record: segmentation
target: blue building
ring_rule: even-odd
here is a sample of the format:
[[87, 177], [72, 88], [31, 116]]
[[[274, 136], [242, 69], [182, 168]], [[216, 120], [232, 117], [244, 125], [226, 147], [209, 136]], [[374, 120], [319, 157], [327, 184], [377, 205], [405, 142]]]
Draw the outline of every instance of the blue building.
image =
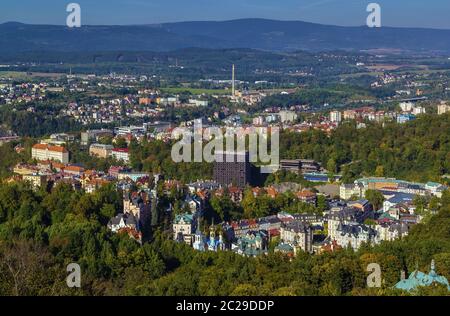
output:
[[333, 179], [330, 179], [329, 175], [324, 173], [318, 173], [312, 172], [314, 173], [303, 173], [303, 176], [305, 180], [312, 182], [328, 182], [331, 180], [335, 181], [339, 181], [342, 177], [341, 175], [335, 175], [334, 174]]
[[226, 246], [221, 233], [218, 237], [216, 237], [214, 225], [211, 226], [210, 230], [209, 239], [201, 232], [200, 227], [200, 219], [198, 221], [197, 229], [194, 238], [193, 248], [198, 251], [214, 251], [225, 250]]
[[416, 117], [415, 115], [411, 114], [401, 114], [397, 116], [397, 123], [402, 124], [415, 119]]

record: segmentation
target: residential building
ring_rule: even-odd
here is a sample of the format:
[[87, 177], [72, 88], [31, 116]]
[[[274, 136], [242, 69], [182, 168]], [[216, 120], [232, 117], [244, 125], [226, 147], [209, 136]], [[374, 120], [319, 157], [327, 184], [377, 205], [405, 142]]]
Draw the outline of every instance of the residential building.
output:
[[127, 214], [119, 213], [119, 214], [110, 220], [107, 225], [109, 229], [113, 232], [120, 232], [118, 231], [124, 228], [129, 228], [137, 231], [138, 227], [137, 220], [133, 214]]
[[112, 148], [111, 155], [112, 157], [119, 161], [124, 161], [122, 162], [128, 163], [129, 161], [129, 150], [126, 148], [114, 148], [113, 150]]
[[136, 172], [128, 171], [128, 169], [124, 170], [122, 170], [117, 173], [117, 179], [120, 180], [125, 180], [129, 179], [135, 182], [143, 178], [149, 178], [149, 174], [144, 172]]
[[341, 209], [336, 211], [332, 211], [328, 214], [327, 218], [328, 226], [328, 234], [332, 240], [337, 240], [338, 234], [340, 233], [338, 230], [340, 225], [343, 224], [348, 225], [353, 224], [351, 225], [363, 224], [366, 219], [373, 219], [374, 215], [372, 211], [365, 212], [355, 208], [348, 207], [344, 207]]
[[58, 161], [65, 164], [69, 163], [69, 153], [66, 148], [59, 146], [53, 146], [46, 144], [37, 144], [32, 147], [32, 158], [42, 161], [51, 160]]
[[265, 121], [264, 117], [262, 116], [258, 116], [254, 118], [253, 119], [253, 125], [263, 125]]
[[363, 212], [367, 212], [372, 210], [372, 206], [369, 202], [368, 200], [362, 199], [360, 200], [354, 201], [350, 201], [347, 203], [349, 207], [358, 209]]
[[337, 232], [335, 240], [340, 246], [345, 247], [349, 246], [355, 250], [358, 250], [363, 243], [375, 243], [377, 234], [374, 229], [366, 225], [353, 223], [347, 224], [340, 223], [337, 228], [336, 232]]
[[61, 170], [66, 174], [78, 176], [80, 176], [84, 173], [85, 169], [82, 167], [75, 165], [66, 165], [68, 166], [64, 166]]
[[340, 111], [331, 111], [330, 114], [330, 121], [336, 123], [340, 123], [342, 120], [342, 115]]
[[90, 145], [89, 152], [89, 153], [91, 156], [95, 156], [101, 158], [106, 158], [110, 157], [114, 148], [112, 145], [110, 145], [94, 143], [95, 144]]
[[449, 105], [444, 101], [442, 101], [438, 106], [438, 115], [440, 115], [444, 114], [448, 112], [450, 112], [450, 105]]
[[289, 111], [285, 110], [279, 112], [280, 120], [283, 123], [291, 122], [295, 122], [297, 119], [297, 114], [293, 111]]
[[189, 245], [193, 245], [194, 239], [194, 215], [189, 213], [185, 213], [181, 214], [177, 214], [175, 218], [174, 222], [172, 226], [173, 228], [173, 239], [175, 240], [184, 242]]
[[282, 243], [290, 245], [294, 250], [294, 252], [296, 248], [301, 248], [303, 251], [311, 253], [314, 251], [312, 246], [313, 242], [313, 230], [311, 225], [307, 223], [299, 221], [294, 221], [289, 223], [282, 225], [280, 231], [280, 239]]
[[156, 199], [151, 193], [142, 191], [129, 193], [128, 190], [124, 192], [123, 206], [124, 214], [133, 214], [137, 221], [139, 229], [142, 229], [149, 220], [151, 215], [152, 203], [156, 203]]
[[317, 194], [309, 190], [304, 190], [302, 191], [297, 193], [297, 198], [302, 202], [311, 204], [316, 205], [317, 199]]
[[414, 107], [414, 103], [410, 102], [401, 102], [399, 105], [402, 111], [405, 112], [410, 112], [412, 111]]
[[47, 177], [46, 175], [36, 174], [27, 174], [29, 175], [24, 175], [22, 176], [22, 180], [28, 182], [32, 185], [32, 187], [37, 189], [38, 188], [44, 187], [47, 183]]
[[340, 187], [340, 191], [339, 195], [341, 199], [348, 200], [349, 200], [353, 197], [362, 198], [363, 196], [363, 187], [362, 185], [354, 184], [341, 184]]
[[426, 113], [426, 109], [424, 107], [420, 106], [416, 107], [414, 107], [412, 113], [415, 115], [425, 114]]
[[89, 142], [93, 141], [97, 141], [102, 137], [113, 137], [113, 131], [111, 130], [105, 129], [102, 129], [98, 130], [90, 130], [81, 133], [81, 144], [84, 145], [88, 145]]

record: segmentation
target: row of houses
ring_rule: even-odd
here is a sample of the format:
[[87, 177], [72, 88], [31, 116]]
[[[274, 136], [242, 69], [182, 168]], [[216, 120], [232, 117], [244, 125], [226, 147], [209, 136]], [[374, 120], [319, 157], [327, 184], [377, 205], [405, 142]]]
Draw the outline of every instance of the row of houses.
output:
[[144, 235], [146, 225], [149, 223], [152, 213], [155, 210], [157, 202], [156, 194], [151, 190], [143, 190], [131, 192], [125, 189], [123, 200], [123, 212], [118, 213], [117, 215], [110, 219], [107, 225], [108, 229], [115, 233], [127, 233], [132, 238], [141, 243]]
[[[279, 240], [278, 246], [274, 250], [294, 255], [300, 250], [311, 253], [318, 253], [346, 247], [350, 247], [357, 250], [365, 243], [377, 244], [383, 241], [391, 241], [406, 236], [412, 226], [420, 222], [421, 217], [414, 213], [414, 206], [405, 204], [401, 199], [396, 205], [391, 198], [383, 209], [375, 210], [367, 200], [360, 200], [347, 202], [342, 200], [334, 200], [329, 203], [330, 209], [323, 216], [314, 214], [290, 214], [283, 212], [270, 216], [254, 219], [247, 219], [238, 221], [222, 223], [220, 229], [225, 244], [224, 249], [232, 250], [245, 255], [255, 254], [255, 249], [249, 250], [244, 246], [251, 243], [242, 242], [250, 239], [265, 240], [269, 241], [275, 238]], [[195, 240], [195, 232], [198, 228], [196, 222], [199, 218], [198, 213], [191, 213], [177, 215], [173, 224], [174, 240], [183, 241], [192, 246]], [[263, 253], [267, 250], [262, 247], [259, 252]]]

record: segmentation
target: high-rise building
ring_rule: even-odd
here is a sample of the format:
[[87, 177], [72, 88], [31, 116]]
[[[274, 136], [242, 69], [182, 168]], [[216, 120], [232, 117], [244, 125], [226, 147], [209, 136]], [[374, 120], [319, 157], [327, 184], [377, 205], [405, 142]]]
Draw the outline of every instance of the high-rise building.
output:
[[223, 186], [227, 186], [231, 185], [243, 188], [251, 182], [251, 172], [252, 166], [249, 161], [249, 152], [234, 152], [220, 151], [215, 153], [214, 172], [214, 180]]
[[342, 120], [342, 115], [340, 111], [331, 111], [330, 114], [330, 120], [331, 122], [340, 123]]
[[296, 121], [298, 116], [297, 115], [294, 111], [284, 110], [279, 112], [280, 120], [283, 123], [289, 122], [293, 122]]

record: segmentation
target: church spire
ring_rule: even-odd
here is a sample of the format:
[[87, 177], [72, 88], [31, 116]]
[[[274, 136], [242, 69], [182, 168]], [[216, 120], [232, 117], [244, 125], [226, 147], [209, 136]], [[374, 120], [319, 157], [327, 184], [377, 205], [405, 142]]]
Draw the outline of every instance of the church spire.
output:
[[212, 220], [212, 224], [210, 228], [210, 237], [211, 239], [215, 239], [215, 232], [214, 221], [214, 217]]
[[200, 233], [200, 216], [198, 216], [197, 219], [197, 227], [196, 232], [197, 234]]

